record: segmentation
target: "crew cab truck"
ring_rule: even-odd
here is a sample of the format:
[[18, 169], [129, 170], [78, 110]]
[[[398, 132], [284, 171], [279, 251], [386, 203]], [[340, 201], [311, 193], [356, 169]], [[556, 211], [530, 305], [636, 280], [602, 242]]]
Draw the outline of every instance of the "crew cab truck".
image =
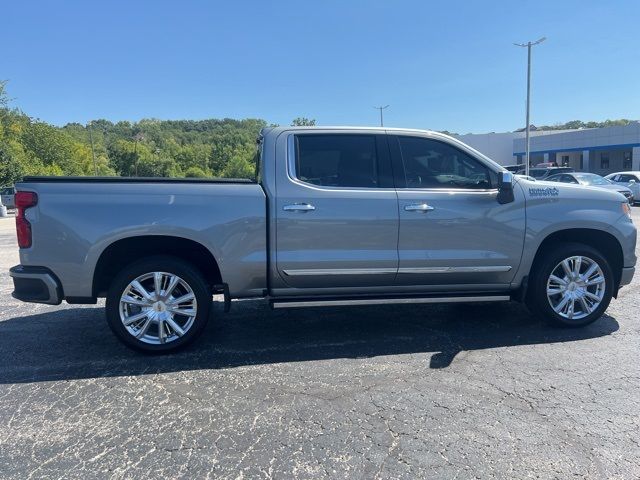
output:
[[457, 140], [435, 132], [377, 128], [327, 128], [281, 127], [264, 129], [258, 140], [256, 181], [116, 178], [27, 178], [17, 185], [17, 225], [21, 264], [11, 269], [17, 300], [46, 303], [95, 303], [97, 298], [106, 296], [106, 316], [112, 331], [128, 346], [147, 352], [168, 352], [187, 345], [201, 333], [208, 319], [213, 293], [223, 293], [228, 308], [230, 299], [265, 297], [274, 308], [399, 303], [524, 301], [536, 314], [562, 326], [579, 327], [599, 319], [620, 287], [628, 284], [634, 275], [636, 234], [626, 199], [616, 192], [567, 184], [533, 182], [517, 178], [496, 163]]

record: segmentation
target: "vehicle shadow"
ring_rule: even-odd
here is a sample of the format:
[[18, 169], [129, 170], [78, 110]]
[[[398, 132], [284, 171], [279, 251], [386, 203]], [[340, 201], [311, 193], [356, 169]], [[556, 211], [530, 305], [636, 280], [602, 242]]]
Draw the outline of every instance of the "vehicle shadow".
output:
[[578, 341], [605, 336], [619, 330], [618, 321], [606, 315], [590, 326], [579, 329], [560, 329], [548, 326], [533, 318], [524, 307], [516, 303], [498, 304], [353, 307], [345, 308], [317, 308], [271, 311], [263, 301], [234, 301], [231, 313], [223, 314], [217, 303], [202, 339], [185, 351], [166, 356], [151, 356], [133, 352], [119, 343], [108, 328], [102, 308], [69, 308], [0, 321], [0, 380], [2, 384], [134, 375], [208, 369], [222, 369], [250, 365], [433, 352], [428, 368], [447, 368], [459, 352], [511, 346]]

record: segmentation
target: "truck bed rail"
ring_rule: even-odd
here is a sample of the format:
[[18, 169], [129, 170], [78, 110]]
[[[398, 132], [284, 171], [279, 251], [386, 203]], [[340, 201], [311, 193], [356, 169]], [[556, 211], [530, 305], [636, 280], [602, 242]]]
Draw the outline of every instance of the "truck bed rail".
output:
[[84, 176], [25, 176], [20, 183], [185, 183], [208, 184], [253, 184], [258, 183], [254, 180], [248, 179], [224, 178], [176, 178], [154, 177], [106, 177]]

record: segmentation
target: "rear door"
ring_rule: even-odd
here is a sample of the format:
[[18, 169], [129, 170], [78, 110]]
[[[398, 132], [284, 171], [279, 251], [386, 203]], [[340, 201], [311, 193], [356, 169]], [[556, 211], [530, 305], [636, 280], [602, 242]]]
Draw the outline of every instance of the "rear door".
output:
[[397, 177], [400, 221], [399, 244], [399, 270], [396, 284], [409, 286], [422, 285], [427, 289], [489, 289], [506, 287], [514, 276], [522, 255], [525, 227], [525, 205], [521, 188], [514, 188], [515, 202], [502, 205], [497, 202], [497, 173], [466, 150], [442, 140], [420, 136], [390, 136], [394, 172], [401, 172]]
[[391, 172], [391, 164], [386, 135], [367, 133], [288, 133], [286, 172], [277, 176], [276, 221], [276, 255], [277, 271], [287, 286], [299, 289], [318, 289], [334, 287], [354, 287], [354, 292], [367, 287], [393, 285], [398, 266], [398, 203]]

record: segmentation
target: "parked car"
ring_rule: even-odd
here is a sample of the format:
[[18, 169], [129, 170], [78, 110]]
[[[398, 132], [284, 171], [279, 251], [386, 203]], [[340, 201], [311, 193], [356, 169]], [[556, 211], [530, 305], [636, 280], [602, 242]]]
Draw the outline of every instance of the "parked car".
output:
[[621, 287], [630, 283], [635, 271], [636, 228], [631, 220], [629, 204], [616, 192], [559, 184], [543, 184], [516, 177], [477, 151], [446, 135], [425, 131], [375, 128], [343, 128], [276, 127], [263, 129], [258, 141], [256, 180], [237, 180], [27, 177], [17, 185], [17, 229], [21, 264], [11, 269], [15, 299], [44, 303], [95, 303], [98, 297], [106, 297], [106, 316], [112, 331], [129, 347], [148, 352], [166, 352], [185, 346], [199, 336], [208, 320], [213, 293], [223, 293], [227, 310], [231, 299], [265, 297], [273, 308], [452, 302], [524, 301], [537, 315], [561, 326], [580, 327], [599, 319]]
[[558, 167], [557, 163], [555, 162], [543, 162], [536, 164], [535, 168], [553, 168]]
[[522, 170], [524, 170], [525, 166], [524, 164], [518, 164], [516, 165], [510, 165], [503, 167], [508, 171], [509, 171], [513, 173], [516, 173]]
[[14, 209], [15, 207], [14, 197], [15, 193], [15, 187], [2, 187], [0, 190], [0, 195], [1, 203], [8, 208]]
[[618, 185], [599, 175], [591, 173], [579, 172], [575, 172], [573, 173], [566, 173], [552, 176], [547, 178], [546, 181], [576, 184], [610, 190], [621, 193], [627, 200], [630, 204], [634, 204], [634, 199], [633, 192], [628, 188], [621, 185]]
[[604, 177], [607, 179], [618, 185], [624, 186], [630, 189], [633, 193], [634, 199], [634, 203], [640, 202], [640, 172], [636, 171], [630, 171], [626, 172], [619, 172], [610, 174]]
[[527, 180], [535, 182], [537, 180], [533, 177], [522, 174], [516, 174], [515, 176], [518, 178], [522, 178]]
[[[560, 173], [571, 172], [576, 171], [570, 167], [551, 167], [539, 168], [529, 168], [529, 175], [537, 179], [535, 180], [544, 180], [549, 177]], [[525, 170], [522, 170], [517, 173], [520, 174], [525, 174]]]

